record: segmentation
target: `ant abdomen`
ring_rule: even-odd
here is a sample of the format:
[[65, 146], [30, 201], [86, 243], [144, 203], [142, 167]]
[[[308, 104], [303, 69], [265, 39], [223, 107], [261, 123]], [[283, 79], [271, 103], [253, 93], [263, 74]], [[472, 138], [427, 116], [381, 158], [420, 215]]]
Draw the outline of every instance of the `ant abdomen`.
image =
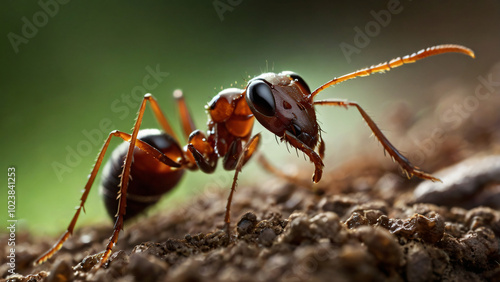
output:
[[[131, 166], [131, 177], [128, 188], [126, 213], [123, 220], [129, 219], [142, 212], [148, 207], [153, 205], [159, 201], [162, 195], [171, 190], [180, 180], [184, 172], [184, 170], [171, 167], [160, 162], [139, 149], [135, 147], [134, 152], [134, 160]], [[110, 217], [114, 218], [117, 212], [118, 206], [118, 201], [117, 196], [120, 189], [119, 185], [125, 156], [129, 146], [129, 142], [122, 142], [112, 153], [103, 170], [100, 191], [103, 198], [106, 209]], [[156, 129], [148, 129], [139, 131], [138, 138], [152, 146], [173, 160], [179, 159], [182, 155], [182, 151], [176, 140], [171, 136]]]

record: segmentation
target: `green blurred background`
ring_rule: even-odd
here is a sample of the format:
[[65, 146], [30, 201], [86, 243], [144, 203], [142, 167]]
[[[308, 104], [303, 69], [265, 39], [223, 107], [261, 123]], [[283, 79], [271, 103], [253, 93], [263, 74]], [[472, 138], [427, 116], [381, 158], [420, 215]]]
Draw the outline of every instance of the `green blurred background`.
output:
[[[353, 45], [357, 27], [364, 30], [379, 12], [395, 1], [220, 1], [68, 1], [64, 4], [54, 1], [4, 1], [2, 10], [1, 111], [1, 161], [4, 174], [0, 197], [6, 199], [7, 166], [15, 166], [17, 179], [16, 215], [22, 228], [36, 230], [36, 235], [60, 233], [69, 222], [96, 156], [109, 130], [102, 132], [99, 124], [104, 120], [110, 123], [110, 128], [129, 132], [133, 124], [139, 102], [133, 99], [129, 102], [121, 101], [123, 95], [144, 95], [140, 91], [149, 67], [169, 74], [147, 90], [157, 98], [174, 126], [178, 127], [177, 113], [172, 98], [172, 91], [179, 88], [183, 90], [199, 129], [206, 130], [205, 104], [223, 87], [244, 86], [247, 79], [268, 70], [293, 70], [300, 74], [314, 88], [334, 77], [433, 45], [445, 43], [462, 44], [476, 50], [476, 61], [459, 55], [440, 56], [381, 75], [351, 81], [322, 93], [323, 98], [336, 97], [356, 100], [377, 119], [388, 104], [395, 100], [404, 100], [419, 110], [436, 100], [430, 88], [441, 80], [451, 78], [475, 85], [477, 76], [487, 72], [492, 65], [500, 59], [500, 5], [498, 1], [401, 1], [397, 7], [400, 11], [373, 33], [366, 45], [347, 58], [339, 47], [342, 42]], [[371, 146], [381, 153], [375, 142], [355, 138], [370, 135], [357, 112], [323, 108], [318, 111], [327, 144], [327, 166], [331, 167], [352, 155], [358, 146]], [[226, 173], [219, 168], [217, 174], [188, 173], [172, 195], [165, 198], [157, 209], [174, 206], [211, 184], [227, 189], [232, 172]], [[261, 149], [276, 165], [285, 162], [313, 172], [313, 166], [276, 144], [273, 137], [267, 135]], [[93, 222], [109, 222], [97, 192], [97, 182], [86, 205], [87, 214], [80, 217], [79, 226]], [[270, 177], [253, 163], [244, 169], [240, 184]], [[142, 128], [158, 127], [149, 109]], [[88, 148], [81, 147], [91, 141], [84, 132], [94, 132], [99, 141]], [[68, 165], [69, 151], [79, 149], [81, 158]], [[7, 208], [1, 200], [0, 225], [6, 224]], [[13, 34], [23, 37], [23, 28], [30, 38], [12, 44]], [[57, 174], [53, 163], [64, 164], [69, 171]], [[26, 27], [26, 20], [39, 25], [36, 32]]]

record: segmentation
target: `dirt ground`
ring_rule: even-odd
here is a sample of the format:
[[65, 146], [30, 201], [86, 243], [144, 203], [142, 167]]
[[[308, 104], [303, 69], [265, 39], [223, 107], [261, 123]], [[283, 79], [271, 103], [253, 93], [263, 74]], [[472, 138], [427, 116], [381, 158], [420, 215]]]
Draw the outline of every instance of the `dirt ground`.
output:
[[[33, 260], [54, 243], [55, 238], [39, 238], [33, 234], [18, 234], [16, 275], [8, 277], [9, 281], [242, 281], [416, 281], [500, 281], [500, 112], [500, 95], [497, 88], [487, 103], [480, 101], [478, 108], [462, 119], [457, 126], [450, 126], [439, 117], [454, 104], [464, 103], [466, 96], [450, 96], [436, 101], [426, 117], [418, 119], [406, 104], [394, 104], [386, 119], [395, 122], [394, 132], [417, 132], [433, 150], [416, 150], [412, 143], [400, 150], [411, 153], [408, 158], [416, 160], [425, 155], [425, 168], [444, 181], [439, 183], [404, 178], [395, 164], [389, 163], [380, 151], [352, 159], [332, 170], [326, 169], [323, 180], [316, 186], [299, 184], [263, 173], [256, 178], [263, 181], [255, 185], [238, 187], [233, 204], [232, 237], [221, 231], [227, 190], [216, 194], [202, 194], [188, 206], [147, 217], [143, 216], [126, 226], [110, 260], [104, 267], [96, 271], [91, 270], [110, 235], [110, 225], [79, 228], [56, 256], [43, 265], [32, 267]], [[7, 279], [7, 249], [0, 249], [0, 276]], [[295, 176], [309, 183], [312, 165]], [[0, 245], [6, 246], [7, 237], [2, 235]]]

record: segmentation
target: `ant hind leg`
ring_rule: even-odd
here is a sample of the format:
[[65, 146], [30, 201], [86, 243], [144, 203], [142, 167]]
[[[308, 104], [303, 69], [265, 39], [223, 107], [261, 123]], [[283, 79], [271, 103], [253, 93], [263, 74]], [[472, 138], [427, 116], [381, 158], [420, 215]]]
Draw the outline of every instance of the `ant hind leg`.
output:
[[110, 255], [112, 247], [117, 241], [119, 232], [123, 226], [123, 217], [125, 214], [127, 186], [130, 175], [130, 168], [132, 161], [133, 149], [136, 147], [146, 152], [159, 161], [172, 167], [180, 167], [180, 164], [169, 158], [153, 147], [137, 138], [147, 100], [151, 102], [153, 110], [163, 128], [170, 134], [173, 134], [165, 118], [161, 112], [155, 100], [150, 94], [146, 94], [143, 100], [137, 116], [132, 135], [119, 131], [112, 131], [107, 138], [98, 155], [97, 159], [91, 172], [80, 199], [80, 203], [66, 231], [52, 247], [35, 261], [35, 264], [40, 264], [48, 260], [61, 248], [65, 241], [69, 238], [73, 231], [82, 209], [85, 211], [84, 206], [91, 188], [99, 170], [111, 140], [113, 136], [118, 137], [130, 144], [125, 161], [120, 184], [120, 192], [119, 196], [120, 200], [115, 224], [113, 234], [98, 266], [99, 267], [106, 262]]

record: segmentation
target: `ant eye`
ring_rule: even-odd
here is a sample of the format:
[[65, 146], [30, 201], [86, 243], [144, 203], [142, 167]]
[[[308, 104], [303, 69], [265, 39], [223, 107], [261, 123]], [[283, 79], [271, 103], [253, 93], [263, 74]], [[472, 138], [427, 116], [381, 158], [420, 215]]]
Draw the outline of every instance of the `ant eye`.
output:
[[251, 82], [247, 89], [247, 101], [249, 100], [253, 105], [254, 109], [260, 113], [266, 116], [274, 116], [276, 111], [275, 104], [275, 100], [272, 92], [270, 86], [261, 80], [256, 80]]
[[311, 91], [309, 87], [305, 81], [304, 81], [302, 77], [297, 74], [293, 73], [288, 76], [299, 84], [303, 86], [307, 91], [308, 95], [309, 93], [310, 95]]

